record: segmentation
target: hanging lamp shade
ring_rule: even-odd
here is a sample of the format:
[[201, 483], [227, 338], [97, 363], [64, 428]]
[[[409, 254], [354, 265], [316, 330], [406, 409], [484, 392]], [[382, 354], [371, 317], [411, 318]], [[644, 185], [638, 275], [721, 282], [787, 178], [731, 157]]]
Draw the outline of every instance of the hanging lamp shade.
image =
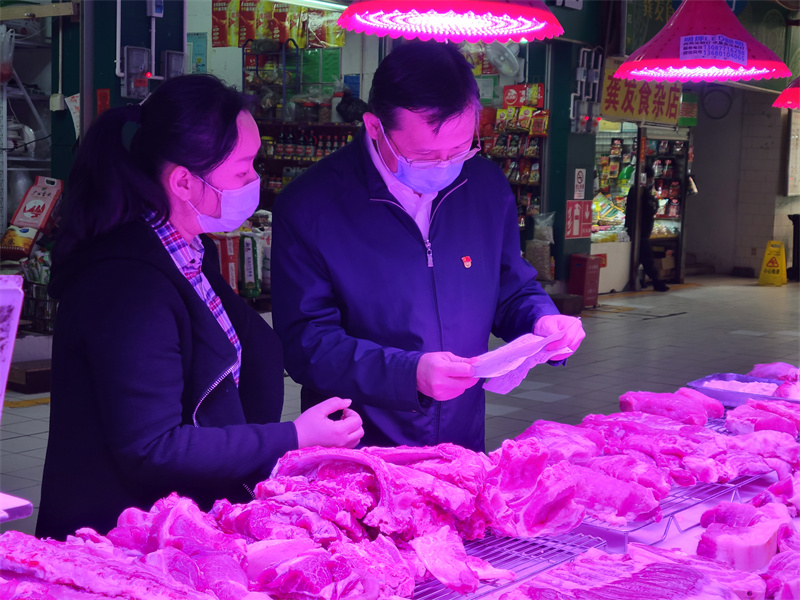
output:
[[773, 104], [773, 107], [795, 109], [800, 109], [800, 77], [796, 77], [789, 85], [786, 89], [784, 89]]
[[356, 0], [343, 11], [337, 22], [340, 27], [355, 32], [397, 38], [460, 42], [523, 42], [555, 37], [564, 34], [563, 26], [541, 0]]
[[725, 81], [790, 77], [790, 71], [774, 52], [756, 40], [742, 25], [724, 0], [684, 0], [659, 33], [632, 54], [619, 68], [614, 76], [618, 78], [651, 81]]

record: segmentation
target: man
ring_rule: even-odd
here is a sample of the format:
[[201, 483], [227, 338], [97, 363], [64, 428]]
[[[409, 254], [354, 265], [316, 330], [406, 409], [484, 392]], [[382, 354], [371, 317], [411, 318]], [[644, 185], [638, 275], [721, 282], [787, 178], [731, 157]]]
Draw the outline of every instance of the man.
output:
[[[644, 170], [646, 178], [645, 186], [641, 186], [641, 193], [637, 204], [637, 185], [632, 185], [627, 196], [625, 226], [632, 240], [636, 234], [637, 220], [641, 212], [641, 220], [639, 224], [639, 261], [643, 268], [644, 274], [652, 280], [655, 292], [667, 292], [669, 288], [659, 277], [654, 265], [654, 257], [650, 239], [654, 225], [654, 217], [658, 210], [658, 202], [651, 193], [654, 182], [654, 171], [652, 166], [647, 165]], [[640, 286], [646, 287], [643, 278]]]
[[[370, 111], [364, 114], [365, 130], [348, 146], [320, 162], [290, 184], [277, 200], [274, 213], [273, 274], [273, 321], [286, 350], [286, 369], [302, 386], [302, 406], [309, 406], [334, 393], [351, 399], [364, 424], [363, 445], [433, 445], [449, 441], [477, 451], [484, 449], [485, 398], [469, 359], [486, 351], [491, 332], [507, 341], [529, 332], [544, 336], [567, 330], [577, 319], [561, 315], [535, 278], [536, 271], [520, 258], [516, 203], [503, 173], [490, 161], [478, 156], [474, 141], [480, 104], [477, 85], [469, 65], [453, 44], [412, 42], [400, 45], [377, 67], [370, 94]], [[577, 349], [584, 335], [579, 325], [570, 329], [551, 349], [569, 348], [552, 360], [564, 359]]]

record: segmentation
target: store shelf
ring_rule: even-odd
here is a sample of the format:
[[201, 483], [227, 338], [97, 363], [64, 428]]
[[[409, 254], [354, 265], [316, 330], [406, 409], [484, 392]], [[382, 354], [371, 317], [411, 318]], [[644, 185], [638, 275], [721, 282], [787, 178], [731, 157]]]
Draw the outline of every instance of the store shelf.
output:
[[602, 548], [606, 543], [601, 539], [584, 534], [569, 533], [551, 537], [540, 537], [529, 539], [487, 537], [483, 539], [465, 542], [466, 553], [487, 561], [496, 568], [513, 570], [516, 574], [516, 580], [497, 584], [482, 582], [474, 593], [463, 595], [449, 589], [437, 580], [429, 581], [416, 586], [413, 596], [414, 600], [454, 600], [468, 598], [472, 600], [493, 594], [512, 585], [518, 585], [521, 581], [574, 558], [592, 548]]

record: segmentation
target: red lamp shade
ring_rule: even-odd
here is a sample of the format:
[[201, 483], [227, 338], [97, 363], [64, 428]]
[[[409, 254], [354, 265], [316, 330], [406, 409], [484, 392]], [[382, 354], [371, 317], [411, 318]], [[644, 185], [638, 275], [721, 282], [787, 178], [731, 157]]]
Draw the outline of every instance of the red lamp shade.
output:
[[658, 34], [631, 55], [617, 70], [615, 78], [654, 81], [724, 81], [790, 77], [790, 70], [772, 51], [756, 40], [741, 24], [724, 0], [684, 0], [681, 5]]
[[556, 37], [564, 33], [563, 28], [542, 0], [356, 0], [343, 11], [338, 20], [339, 27], [356, 32], [398, 38], [459, 42], [517, 42]]
[[800, 108], [800, 77], [796, 77], [789, 85], [786, 89], [784, 89], [773, 104], [773, 107], [795, 109]]

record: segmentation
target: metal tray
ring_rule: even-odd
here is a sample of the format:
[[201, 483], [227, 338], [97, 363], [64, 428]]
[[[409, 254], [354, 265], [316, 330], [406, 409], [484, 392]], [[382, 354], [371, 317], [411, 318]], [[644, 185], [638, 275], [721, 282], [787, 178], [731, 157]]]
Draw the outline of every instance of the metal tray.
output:
[[495, 593], [505, 588], [518, 585], [522, 581], [550, 568], [574, 558], [591, 548], [602, 548], [606, 543], [601, 539], [580, 533], [567, 533], [556, 536], [528, 539], [487, 537], [481, 540], [468, 541], [464, 544], [468, 555], [479, 557], [487, 561], [497, 568], [508, 569], [516, 572], [516, 580], [495, 584], [482, 581], [475, 593], [461, 594], [447, 588], [437, 580], [428, 581], [417, 585], [413, 596], [414, 600], [453, 600], [465, 598], [476, 599]]
[[797, 402], [799, 401], [785, 398], [779, 398], [775, 396], [734, 391], [704, 386], [705, 382], [716, 380], [729, 381], [735, 381], [745, 383], [753, 382], [779, 384], [785, 383], [783, 381], [761, 378], [731, 373], [721, 373], [712, 375], [687, 383], [687, 387], [694, 389], [710, 397], [717, 399], [726, 407], [735, 407], [746, 403], [747, 398], [767, 400], [780, 400]]

